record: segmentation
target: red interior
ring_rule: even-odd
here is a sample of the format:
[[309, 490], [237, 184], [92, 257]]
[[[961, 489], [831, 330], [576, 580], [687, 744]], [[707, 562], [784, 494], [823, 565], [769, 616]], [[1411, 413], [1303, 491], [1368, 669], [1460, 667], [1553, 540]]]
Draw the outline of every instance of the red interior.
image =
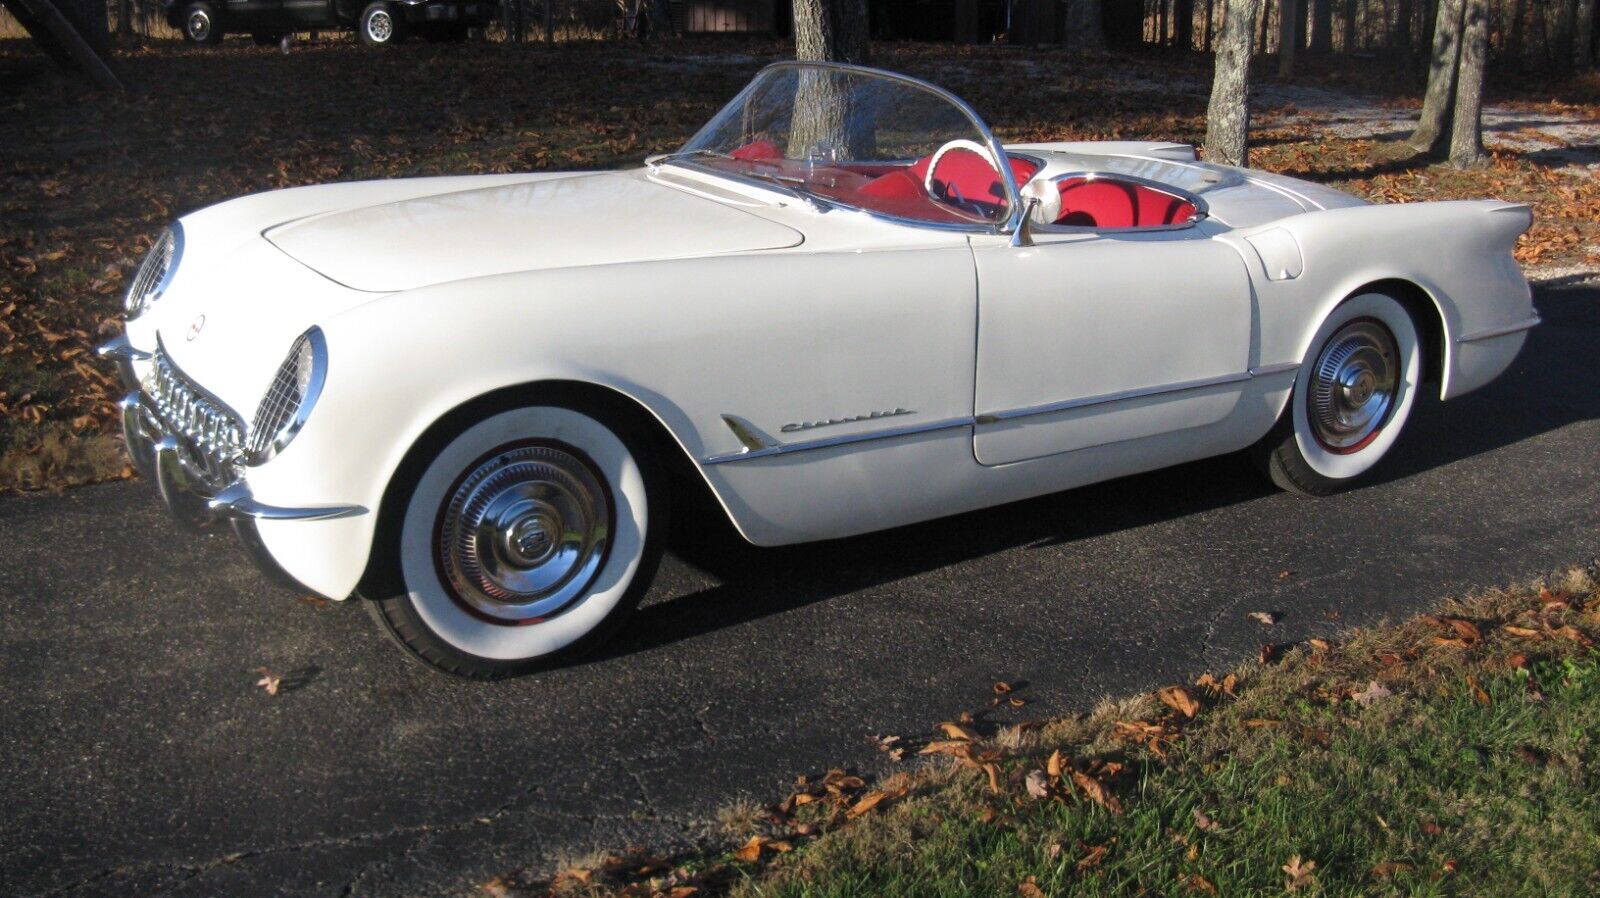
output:
[[[734, 150], [729, 156], [743, 164], [755, 164], [756, 170], [805, 178], [807, 188], [832, 199], [885, 214], [928, 221], [965, 223], [992, 221], [1007, 202], [1004, 183], [982, 154], [960, 146], [942, 155], [933, 178], [934, 196], [925, 187], [932, 156], [925, 156], [908, 166], [889, 163], [857, 163], [817, 166], [801, 160], [788, 160], [774, 142], [761, 139]], [[1197, 211], [1190, 202], [1156, 188], [1116, 180], [1075, 177], [1059, 183], [1062, 207], [1057, 224], [1103, 227], [1150, 227], [1184, 222]], [[1038, 171], [1038, 164], [1028, 159], [1007, 156], [1018, 185], [1026, 183]]]
[[1099, 180], [1086, 177], [1076, 177], [1062, 180], [1058, 186], [1062, 203], [1061, 211], [1056, 220], [1056, 224], [1099, 227], [1149, 227], [1185, 222], [1196, 212], [1195, 206], [1186, 200], [1152, 187], [1116, 180]]

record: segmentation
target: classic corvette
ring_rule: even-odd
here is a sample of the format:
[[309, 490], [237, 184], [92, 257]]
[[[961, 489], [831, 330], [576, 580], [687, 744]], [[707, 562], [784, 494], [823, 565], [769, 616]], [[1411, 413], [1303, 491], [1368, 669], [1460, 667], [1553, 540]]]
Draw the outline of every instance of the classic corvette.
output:
[[158, 239], [128, 289], [126, 333], [104, 348], [126, 380], [123, 421], [129, 455], [183, 524], [229, 523], [264, 568], [332, 599], [360, 596], [380, 625], [417, 658], [459, 675], [491, 679], [549, 665], [602, 638], [634, 606], [654, 575], [673, 491], [709, 496], [749, 542], [768, 546], [852, 535], [1031, 497], [1216, 454], [1248, 451], [1282, 488], [1320, 496], [1356, 483], [1393, 448], [1422, 390], [1448, 400], [1487, 383], [1510, 365], [1539, 316], [1510, 249], [1532, 220], [1527, 206], [1489, 200], [1378, 206], [1309, 182], [1198, 161], [1188, 145], [1146, 142], [1001, 144], [968, 105], [937, 86], [889, 72], [832, 64], [782, 63], [766, 68], [681, 149], [623, 171], [424, 178], [292, 188], [233, 200], [184, 216]]

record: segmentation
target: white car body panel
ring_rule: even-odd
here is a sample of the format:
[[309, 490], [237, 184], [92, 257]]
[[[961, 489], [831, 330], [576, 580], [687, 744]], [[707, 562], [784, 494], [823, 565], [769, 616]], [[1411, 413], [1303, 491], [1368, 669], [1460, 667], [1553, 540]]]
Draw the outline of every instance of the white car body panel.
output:
[[[425, 179], [301, 188], [241, 199], [184, 216], [184, 259], [165, 296], [128, 326], [128, 341], [149, 352], [159, 339], [179, 366], [248, 422], [292, 341], [312, 325], [325, 334], [329, 360], [325, 390], [303, 429], [280, 455], [247, 470], [255, 498], [280, 507], [349, 504], [370, 512], [334, 520], [258, 521], [259, 536], [277, 563], [309, 589], [340, 599], [362, 578], [387, 487], [417, 438], [456, 407], [505, 388], [562, 380], [593, 384], [630, 398], [661, 423], [747, 538], [762, 546], [846, 536], [1011, 501], [1243, 448], [1260, 438], [1280, 415], [1313, 335], [1332, 307], [1370, 283], [1414, 284], [1439, 311], [1444, 350], [1440, 395], [1447, 399], [1486, 383], [1511, 363], [1536, 315], [1509, 248], [1529, 221], [1526, 207], [1490, 201], [1374, 206], [1313, 184], [1195, 162], [1174, 144], [1023, 144], [1009, 149], [1044, 161], [1039, 178], [1070, 171], [1113, 171], [1175, 184], [1205, 199], [1211, 217], [1189, 228], [1138, 233], [1040, 227], [1032, 247], [1012, 247], [1004, 236], [913, 227], [840, 208], [821, 213], [778, 193], [666, 167], [578, 177], [525, 175]], [[755, 453], [724, 418], [743, 421], [770, 447], [818, 442], [811, 451]], [[635, 221], [610, 204], [624, 199], [650, 212]], [[1000, 415], [1060, 403], [1069, 407], [1015, 418]]]

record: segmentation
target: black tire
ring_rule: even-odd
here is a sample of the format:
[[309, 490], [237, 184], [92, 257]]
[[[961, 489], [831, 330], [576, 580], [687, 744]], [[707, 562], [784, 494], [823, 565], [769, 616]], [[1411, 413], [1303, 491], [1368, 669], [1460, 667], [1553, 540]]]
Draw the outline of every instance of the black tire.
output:
[[253, 43], [258, 46], [276, 46], [281, 42], [283, 35], [274, 33], [256, 32], [251, 35]]
[[1301, 495], [1321, 498], [1350, 488], [1367, 478], [1399, 438], [1413, 406], [1420, 382], [1421, 364], [1420, 330], [1400, 303], [1382, 294], [1359, 294], [1338, 305], [1321, 326], [1300, 367], [1290, 399], [1272, 430], [1249, 450], [1250, 457], [1279, 488]]
[[[397, 488], [386, 496], [369, 567], [358, 591], [375, 622], [412, 657], [438, 671], [472, 679], [495, 680], [559, 666], [603, 643], [631, 613], [651, 584], [665, 542], [670, 514], [667, 483], [651, 439], [616, 412], [553, 402], [485, 413], [421, 444], [397, 477]], [[517, 595], [486, 595], [519, 579], [548, 587]], [[559, 429], [561, 441], [547, 436]]]
[[194, 2], [184, 6], [180, 25], [185, 41], [191, 44], [213, 46], [220, 44], [226, 34], [218, 20], [216, 10], [210, 2]]
[[364, 8], [357, 22], [357, 33], [361, 42], [368, 46], [387, 46], [403, 40], [405, 35], [403, 23], [399, 15], [388, 3], [377, 0]]

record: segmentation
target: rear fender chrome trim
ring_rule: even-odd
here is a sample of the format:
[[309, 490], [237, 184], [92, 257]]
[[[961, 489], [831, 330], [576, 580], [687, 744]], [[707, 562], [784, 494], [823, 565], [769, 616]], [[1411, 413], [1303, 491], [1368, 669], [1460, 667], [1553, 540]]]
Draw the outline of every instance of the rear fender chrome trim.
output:
[[1516, 323], [1500, 327], [1486, 329], [1465, 334], [1457, 338], [1456, 343], [1468, 343], [1490, 339], [1528, 330], [1539, 325], [1542, 321], [1541, 317], [1535, 310], [1528, 318]]
[[1141, 388], [1041, 405], [981, 414], [977, 416], [977, 424], [989, 424], [1029, 417], [1052, 414], [1105, 404], [1189, 391], [1252, 380], [1253, 372], [1247, 371], [1223, 376]]

